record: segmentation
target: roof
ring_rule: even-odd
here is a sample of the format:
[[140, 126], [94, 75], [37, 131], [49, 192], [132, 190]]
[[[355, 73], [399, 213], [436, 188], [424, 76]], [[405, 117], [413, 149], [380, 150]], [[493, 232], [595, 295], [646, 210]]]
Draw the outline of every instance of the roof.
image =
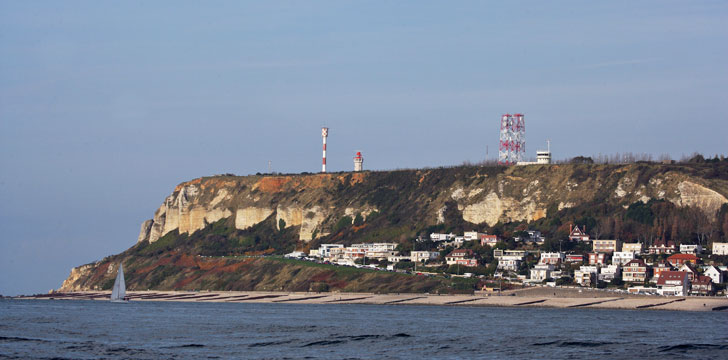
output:
[[624, 265], [625, 267], [636, 266], [646, 267], [647, 266], [645, 262], [641, 259], [634, 259], [632, 260], [631, 260]]
[[707, 285], [711, 283], [713, 279], [708, 276], [704, 276], [700, 275], [702, 276], [697, 276], [696, 279], [693, 280], [693, 284], [700, 285]]
[[675, 254], [670, 256], [666, 259], [669, 260], [667, 261], [674, 260], [693, 261], [694, 262], [699, 259], [698, 257], [692, 254]]
[[463, 257], [468, 255], [472, 255], [472, 250], [468, 249], [456, 249], [446, 256], [453, 257]]
[[662, 241], [657, 241], [650, 247], [674, 247], [675, 245], [674, 241], [670, 241], [666, 242]]
[[656, 285], [666, 285], [666, 281], [680, 281], [682, 285], [688, 278], [687, 272], [675, 271], [666, 271], [661, 273]]

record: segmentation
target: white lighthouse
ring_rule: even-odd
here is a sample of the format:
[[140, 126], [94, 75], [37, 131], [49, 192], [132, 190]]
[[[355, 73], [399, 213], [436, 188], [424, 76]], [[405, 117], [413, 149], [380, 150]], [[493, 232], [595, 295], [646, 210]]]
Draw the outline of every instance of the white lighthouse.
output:
[[353, 158], [354, 164], [354, 170], [355, 172], [359, 172], [363, 170], [363, 157], [361, 153], [362, 152], [357, 152], [355, 157]]
[[326, 173], [326, 154], [327, 146], [328, 128], [326, 127], [322, 127], [323, 150], [322, 169], [322, 173]]

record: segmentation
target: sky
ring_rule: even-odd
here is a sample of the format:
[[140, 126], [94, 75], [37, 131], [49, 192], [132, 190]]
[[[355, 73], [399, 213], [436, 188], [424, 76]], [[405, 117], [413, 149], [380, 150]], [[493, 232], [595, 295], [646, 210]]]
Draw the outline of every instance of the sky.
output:
[[356, 150], [363, 153], [365, 170], [447, 166], [496, 158], [501, 113], [525, 113], [527, 150], [530, 157], [550, 139], [554, 158], [630, 152], [676, 157], [699, 152], [707, 155], [728, 154], [728, 2], [722, 1], [231, 1], [174, 1], [0, 1], [0, 295], [40, 293], [59, 287], [72, 268], [122, 251], [135, 244], [142, 221], [149, 219], [178, 183], [202, 176], [226, 173], [245, 175], [267, 171], [269, 160], [276, 173], [319, 172], [321, 161], [321, 126], [329, 126], [328, 171], [350, 171]]

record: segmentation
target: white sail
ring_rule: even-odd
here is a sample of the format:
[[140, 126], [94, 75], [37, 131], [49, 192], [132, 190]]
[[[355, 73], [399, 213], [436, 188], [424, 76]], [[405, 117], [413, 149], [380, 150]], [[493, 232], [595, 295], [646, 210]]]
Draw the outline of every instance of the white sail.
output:
[[117, 275], [112, 291], [111, 297], [111, 301], [124, 301], [125, 293], [126, 293], [125, 282], [122, 264], [120, 262]]

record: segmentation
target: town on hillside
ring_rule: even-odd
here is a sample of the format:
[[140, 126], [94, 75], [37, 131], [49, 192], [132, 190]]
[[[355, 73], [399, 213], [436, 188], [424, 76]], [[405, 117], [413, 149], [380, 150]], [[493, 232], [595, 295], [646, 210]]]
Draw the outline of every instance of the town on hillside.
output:
[[458, 235], [451, 233], [432, 233], [427, 237], [419, 237], [406, 244], [390, 243], [334, 244], [321, 244], [319, 248], [305, 252], [293, 252], [285, 256], [344, 266], [363, 267], [389, 271], [408, 272], [426, 276], [481, 277], [483, 291], [493, 291], [496, 279], [500, 289], [506, 286], [567, 286], [595, 288], [627, 293], [672, 296], [727, 296], [726, 281], [728, 274], [728, 243], [713, 242], [711, 252], [696, 244], [676, 244], [671, 241], [656, 241], [648, 246], [641, 242], [625, 242], [615, 239], [593, 239], [581, 226], [571, 226], [568, 239], [558, 243], [569, 251], [548, 251], [545, 247], [546, 240], [539, 231], [525, 230], [510, 238], [471, 231]]

